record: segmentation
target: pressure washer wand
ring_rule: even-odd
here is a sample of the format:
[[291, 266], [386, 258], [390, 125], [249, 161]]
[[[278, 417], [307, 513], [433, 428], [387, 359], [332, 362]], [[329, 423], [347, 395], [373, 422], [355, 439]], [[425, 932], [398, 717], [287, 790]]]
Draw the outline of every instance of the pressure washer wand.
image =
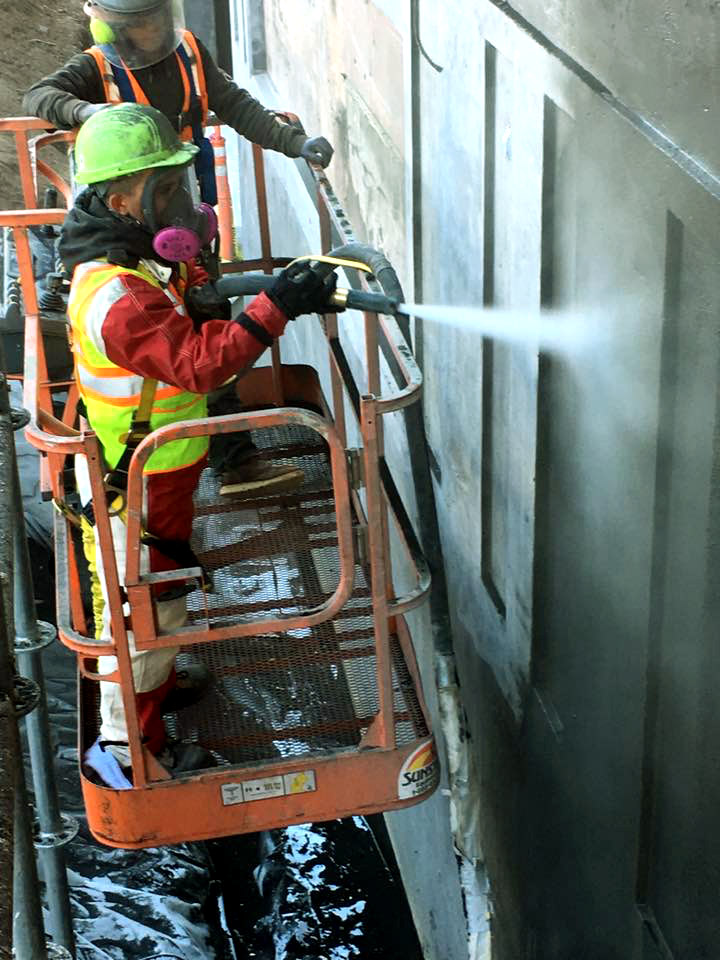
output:
[[[328, 308], [354, 309], [380, 313], [393, 316], [401, 312], [400, 304], [383, 294], [361, 290], [340, 288], [334, 291], [328, 304]], [[218, 295], [229, 298], [257, 294], [266, 290], [271, 286], [275, 278], [269, 275], [227, 275], [214, 282]]]
[[340, 288], [335, 290], [330, 299], [330, 305], [342, 308], [374, 312], [390, 315], [395, 315], [398, 311], [398, 304], [384, 294], [361, 290]]

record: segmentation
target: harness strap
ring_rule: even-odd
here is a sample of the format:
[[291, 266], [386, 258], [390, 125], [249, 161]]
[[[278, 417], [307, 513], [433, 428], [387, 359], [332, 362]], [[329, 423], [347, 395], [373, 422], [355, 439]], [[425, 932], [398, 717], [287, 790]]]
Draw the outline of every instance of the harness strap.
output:
[[149, 101], [142, 88], [134, 76], [131, 70], [124, 65], [121, 66], [111, 63], [111, 68], [117, 89], [120, 95], [122, 102], [135, 102], [142, 105], [149, 105]]
[[[196, 567], [201, 570], [201, 589], [206, 592], [212, 589], [212, 577], [187, 541], [160, 537], [142, 528], [140, 540], [144, 546], [151, 547], [176, 564], [178, 569]], [[78, 529], [82, 530], [85, 524], [92, 528], [96, 525], [94, 509], [91, 501], [77, 508], [72, 507], [68, 501], [56, 498], [52, 500], [54, 508]], [[126, 511], [123, 496], [114, 491], [108, 491], [108, 506], [111, 513], [120, 517], [125, 523]], [[194, 589], [188, 585], [182, 589], [186, 594]], [[178, 587], [169, 588], [177, 593]]]
[[125, 444], [121, 457], [115, 467], [106, 474], [104, 479], [107, 492], [108, 506], [116, 498], [118, 493], [124, 494], [127, 487], [127, 479], [130, 462], [135, 451], [141, 442], [151, 432], [150, 419], [158, 381], [152, 378], [144, 378], [141, 390], [140, 402], [133, 414], [128, 433], [119, 439]]
[[[189, 90], [189, 109], [185, 110], [180, 124], [188, 124], [192, 132], [192, 140], [199, 149], [195, 162], [195, 170], [200, 186], [201, 200], [214, 207], [218, 200], [216, 183], [214, 150], [211, 143], [204, 135], [204, 124], [206, 120], [208, 104], [201, 58], [191, 33], [186, 32], [184, 41], [177, 48], [176, 55], [181, 66], [181, 73], [186, 77]], [[196, 85], [195, 74], [200, 88], [199, 92]], [[187, 46], [192, 52], [192, 58], [188, 51]]]

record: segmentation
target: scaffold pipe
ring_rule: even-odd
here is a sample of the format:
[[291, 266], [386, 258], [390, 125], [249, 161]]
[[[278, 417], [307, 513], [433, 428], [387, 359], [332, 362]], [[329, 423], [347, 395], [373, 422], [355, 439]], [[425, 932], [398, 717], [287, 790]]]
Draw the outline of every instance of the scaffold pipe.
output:
[[[10, 905], [9, 918], [3, 912], [2, 940], [0, 944], [0, 956], [9, 958], [12, 954], [18, 960], [47, 960], [47, 952], [25, 779], [17, 727], [14, 660], [12, 653], [12, 600], [13, 530], [17, 519], [13, 515], [13, 500], [14, 442], [12, 418], [6, 376], [0, 370], [0, 713], [7, 722], [3, 727], [2, 741], [8, 746], [2, 759], [12, 765], [0, 770], [3, 781], [12, 785], [9, 791], [3, 789], [4, 798], [9, 793], [13, 805], [12, 868], [0, 872], [0, 885], [7, 885], [13, 892], [2, 901]], [[7, 918], [13, 931], [3, 928]], [[2, 694], [4, 687], [7, 691], [7, 700]], [[6, 850], [6, 845], [0, 842], [0, 849]]]
[[75, 949], [66, 866], [63, 845], [77, 833], [77, 822], [61, 815], [54, 770], [54, 759], [51, 743], [46, 691], [41, 649], [55, 638], [55, 630], [48, 624], [42, 632], [35, 616], [34, 590], [22, 509], [22, 500], [16, 460], [13, 449], [15, 522], [14, 539], [14, 596], [15, 650], [19, 674], [33, 681], [39, 689], [39, 699], [36, 707], [25, 718], [39, 832], [38, 853], [45, 885], [48, 908], [48, 932], [54, 941], [74, 955]]

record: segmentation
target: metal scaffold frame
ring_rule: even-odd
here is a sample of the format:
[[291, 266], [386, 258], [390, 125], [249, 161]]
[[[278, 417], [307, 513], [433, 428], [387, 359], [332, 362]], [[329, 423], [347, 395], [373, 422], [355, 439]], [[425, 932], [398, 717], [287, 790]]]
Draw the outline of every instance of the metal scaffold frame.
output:
[[[0, 770], [5, 785], [0, 792], [8, 801], [2, 822], [8, 825], [8, 836], [4, 838], [2, 879], [8, 911], [0, 924], [4, 943], [12, 943], [16, 960], [56, 960], [73, 956], [75, 947], [63, 846], [77, 835], [78, 822], [60, 812], [54, 771], [41, 650], [57, 636], [52, 625], [36, 621], [34, 593], [23, 517], [22, 502], [13, 434], [29, 421], [24, 411], [11, 408], [0, 348], [0, 538], [0, 715], [2, 719]], [[24, 717], [31, 763], [36, 819], [33, 824], [28, 800], [17, 725], [18, 718]], [[48, 908], [48, 932], [53, 940], [46, 940], [34, 846], [40, 863]]]

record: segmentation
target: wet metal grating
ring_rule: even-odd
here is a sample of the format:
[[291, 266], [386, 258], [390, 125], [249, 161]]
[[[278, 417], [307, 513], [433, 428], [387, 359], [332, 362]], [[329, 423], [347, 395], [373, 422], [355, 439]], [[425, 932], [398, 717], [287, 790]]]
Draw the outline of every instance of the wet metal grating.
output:
[[[199, 741], [231, 763], [248, 763], [357, 747], [378, 708], [371, 598], [363, 570], [356, 564], [353, 595], [333, 621], [288, 632], [199, 644], [180, 655], [180, 664], [185, 658], [206, 663], [215, 677], [213, 688], [201, 703], [167, 719], [172, 735]], [[303, 484], [292, 491], [255, 499], [237, 499], [219, 496], [219, 480], [209, 469], [204, 472], [196, 497], [196, 517], [192, 544], [213, 576], [214, 592], [209, 596], [197, 591], [188, 597], [190, 623], [214, 627], [246, 622], [275, 615], [300, 614], [327, 601], [339, 583], [339, 564], [332, 484], [324, 441], [311, 430], [286, 427], [253, 432], [253, 438], [267, 459], [300, 467], [306, 476]], [[396, 737], [400, 746], [427, 735], [427, 729], [397, 638], [391, 640]]]

